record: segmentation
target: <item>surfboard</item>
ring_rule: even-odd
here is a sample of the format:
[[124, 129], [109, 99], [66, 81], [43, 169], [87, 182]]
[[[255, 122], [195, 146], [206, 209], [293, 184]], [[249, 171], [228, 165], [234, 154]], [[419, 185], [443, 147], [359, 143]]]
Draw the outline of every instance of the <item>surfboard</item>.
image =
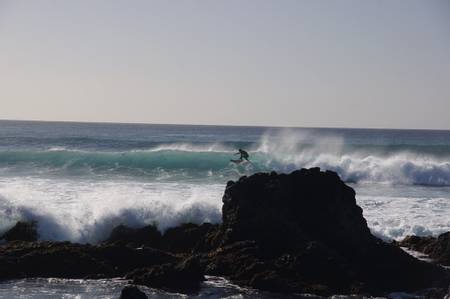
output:
[[233, 160], [233, 159], [229, 161], [236, 164], [245, 164], [250, 163], [251, 165], [251, 161], [243, 159], [235, 159]]
[[236, 160], [231, 159], [230, 162], [232, 162], [236, 164], [239, 164], [243, 162], [245, 160], [239, 159], [234, 159]]

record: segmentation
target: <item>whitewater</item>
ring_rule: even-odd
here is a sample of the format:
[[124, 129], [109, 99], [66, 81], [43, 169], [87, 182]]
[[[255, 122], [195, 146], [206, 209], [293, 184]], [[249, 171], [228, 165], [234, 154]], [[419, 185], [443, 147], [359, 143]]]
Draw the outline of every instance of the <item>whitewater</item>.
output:
[[[319, 167], [337, 172], [341, 178], [355, 189], [358, 204], [362, 207], [369, 226], [374, 234], [384, 239], [400, 239], [408, 235], [437, 235], [450, 229], [450, 131], [341, 129], [238, 127], [124, 124], [66, 123], [0, 121], [0, 233], [10, 228], [19, 220], [37, 220], [40, 238], [44, 240], [67, 240], [84, 243], [95, 243], [104, 240], [115, 226], [121, 223], [135, 227], [152, 223], [157, 225], [161, 231], [184, 222], [221, 222], [221, 198], [227, 181], [261, 171], [274, 171], [287, 173], [302, 167]], [[230, 162], [239, 147], [249, 151], [251, 163], [239, 165]]]

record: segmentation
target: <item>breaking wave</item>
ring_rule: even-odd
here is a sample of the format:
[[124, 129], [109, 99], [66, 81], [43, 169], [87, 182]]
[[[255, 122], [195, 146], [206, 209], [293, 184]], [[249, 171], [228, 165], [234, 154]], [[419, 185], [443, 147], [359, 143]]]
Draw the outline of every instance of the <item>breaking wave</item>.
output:
[[[319, 167], [337, 172], [344, 181], [356, 183], [381, 183], [434, 186], [450, 186], [450, 153], [444, 151], [440, 147], [437, 154], [424, 153], [423, 148], [418, 151], [408, 146], [396, 146], [392, 149], [385, 147], [361, 145], [349, 145], [344, 143], [342, 139], [333, 137], [325, 138], [318, 138], [288, 132], [275, 137], [269, 136], [263, 137], [258, 150], [266, 155], [267, 159], [266, 164], [272, 166], [277, 170], [288, 172], [300, 167]], [[309, 141], [313, 139], [314, 143], [308, 143], [304, 140]]]
[[44, 240], [69, 240], [83, 243], [88, 242], [95, 243], [106, 239], [113, 228], [121, 223], [134, 227], [139, 227], [150, 224], [156, 224], [161, 231], [174, 226], [187, 222], [200, 224], [204, 222], [217, 223], [221, 221], [221, 194], [223, 190], [223, 185], [207, 185], [150, 183], [146, 184], [122, 181], [123, 182], [61, 181], [49, 180], [34, 178], [17, 178], [0, 181], [0, 235], [20, 220], [37, 220], [39, 237]]
[[362, 182], [436, 186], [450, 186], [450, 156], [441, 147], [435, 155], [403, 146], [393, 149], [362, 145], [346, 145], [338, 138], [318, 138], [285, 132], [276, 136], [264, 135], [258, 143], [247, 144], [252, 163], [237, 165], [230, 163], [236, 148], [242, 145], [202, 144], [176, 143], [170, 144], [161, 144], [145, 150], [132, 150], [116, 152], [72, 150], [61, 147], [54, 147], [47, 150], [21, 151], [0, 151], [0, 167], [8, 168], [9, 172], [18, 171], [61, 174], [68, 175], [102, 174], [141, 175], [157, 177], [163, 176], [170, 177], [176, 174], [177, 179], [190, 178], [202, 179], [208, 176], [215, 176], [223, 182], [224, 178], [233, 179], [237, 175], [248, 174], [259, 171], [268, 171], [289, 172], [302, 167], [318, 167], [336, 171], [344, 181], [357, 183]]

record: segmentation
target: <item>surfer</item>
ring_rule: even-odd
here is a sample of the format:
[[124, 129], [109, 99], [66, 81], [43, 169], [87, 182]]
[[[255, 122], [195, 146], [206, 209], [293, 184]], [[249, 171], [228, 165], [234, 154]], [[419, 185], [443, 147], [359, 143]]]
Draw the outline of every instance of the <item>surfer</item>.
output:
[[237, 153], [235, 153], [235, 155], [239, 155], [240, 153], [240, 157], [239, 160], [243, 161], [244, 158], [246, 161], [250, 161], [247, 159], [249, 158], [249, 154], [245, 151], [241, 149], [238, 149], [239, 152]]

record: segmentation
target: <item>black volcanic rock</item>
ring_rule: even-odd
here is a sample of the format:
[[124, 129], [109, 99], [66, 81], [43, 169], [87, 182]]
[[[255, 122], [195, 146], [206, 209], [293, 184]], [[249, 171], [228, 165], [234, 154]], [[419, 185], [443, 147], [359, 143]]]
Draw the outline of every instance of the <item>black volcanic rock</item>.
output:
[[214, 235], [220, 226], [216, 224], [205, 223], [201, 225], [194, 224], [190, 223], [186, 223], [176, 227], [167, 229], [163, 235], [161, 245], [161, 249], [176, 253], [188, 253], [194, 251], [199, 252], [203, 252], [207, 251], [211, 249], [212, 245], [208, 243], [208, 238], [210, 234]]
[[119, 299], [146, 299], [148, 298], [146, 294], [143, 292], [139, 290], [139, 288], [133, 285], [129, 285], [123, 288], [122, 290]]
[[220, 228], [218, 224], [205, 223], [201, 225], [190, 223], [185, 223], [175, 227], [167, 229], [164, 234], [160, 233], [156, 226], [152, 225], [145, 226], [141, 228], [131, 228], [124, 225], [120, 225], [114, 228], [108, 238], [102, 244], [106, 244], [125, 245], [131, 247], [139, 247], [144, 245], [174, 253], [191, 253], [192, 251], [205, 252], [213, 247], [208, 242], [208, 236], [215, 233]]
[[0, 238], [0, 239], [4, 239], [7, 241], [12, 241], [16, 240], [23, 241], [36, 241], [38, 238], [37, 226], [37, 222], [36, 221], [32, 221], [28, 222], [18, 221], [16, 225], [6, 232]]
[[132, 279], [134, 284], [145, 285], [155, 288], [157, 288], [180, 292], [189, 293], [196, 292], [199, 288], [201, 282], [205, 280], [203, 273], [203, 270], [200, 265], [198, 257], [193, 256], [177, 263], [169, 263], [146, 268], [138, 269], [130, 273], [125, 277], [128, 279]]
[[407, 236], [405, 239], [398, 243], [401, 246], [417, 251], [427, 254], [431, 258], [437, 263], [448, 266], [450, 266], [450, 232], [446, 232], [438, 236], [437, 238], [429, 236], [427, 237], [411, 236]]
[[356, 203], [354, 190], [342, 182], [336, 173], [313, 168], [308, 170], [304, 169], [288, 174], [260, 173], [228, 183], [223, 198], [223, 223], [214, 239], [218, 242], [218, 248], [210, 253], [205, 270], [210, 274], [226, 275], [236, 282], [262, 289], [286, 292], [312, 292], [317, 294], [346, 293], [359, 293], [364, 292], [378, 294], [396, 290], [412, 291], [442, 283], [446, 278], [444, 270], [411, 257], [396, 246], [387, 244], [372, 235], [362, 214], [362, 210]]
[[155, 225], [148, 225], [144, 227], [140, 228], [131, 228], [127, 226], [123, 225], [119, 225], [113, 229], [109, 237], [104, 243], [111, 243], [123, 245], [131, 245], [132, 247], [136, 247], [144, 245], [153, 247], [154, 248], [159, 248], [161, 244], [162, 235], [161, 234]]
[[322, 172], [317, 168], [296, 171], [288, 175], [282, 175], [259, 173], [247, 178], [241, 178], [237, 183], [229, 182], [223, 197], [223, 222], [222, 229], [225, 233], [223, 241], [227, 243], [244, 240], [255, 240], [272, 254], [280, 251], [293, 250], [300, 248], [304, 248], [308, 241], [320, 238], [321, 242], [329, 245], [337, 249], [342, 246], [346, 249], [353, 248], [358, 249], [367, 244], [373, 242], [373, 238], [362, 215], [362, 210], [356, 203], [354, 190], [343, 183], [334, 172]]

